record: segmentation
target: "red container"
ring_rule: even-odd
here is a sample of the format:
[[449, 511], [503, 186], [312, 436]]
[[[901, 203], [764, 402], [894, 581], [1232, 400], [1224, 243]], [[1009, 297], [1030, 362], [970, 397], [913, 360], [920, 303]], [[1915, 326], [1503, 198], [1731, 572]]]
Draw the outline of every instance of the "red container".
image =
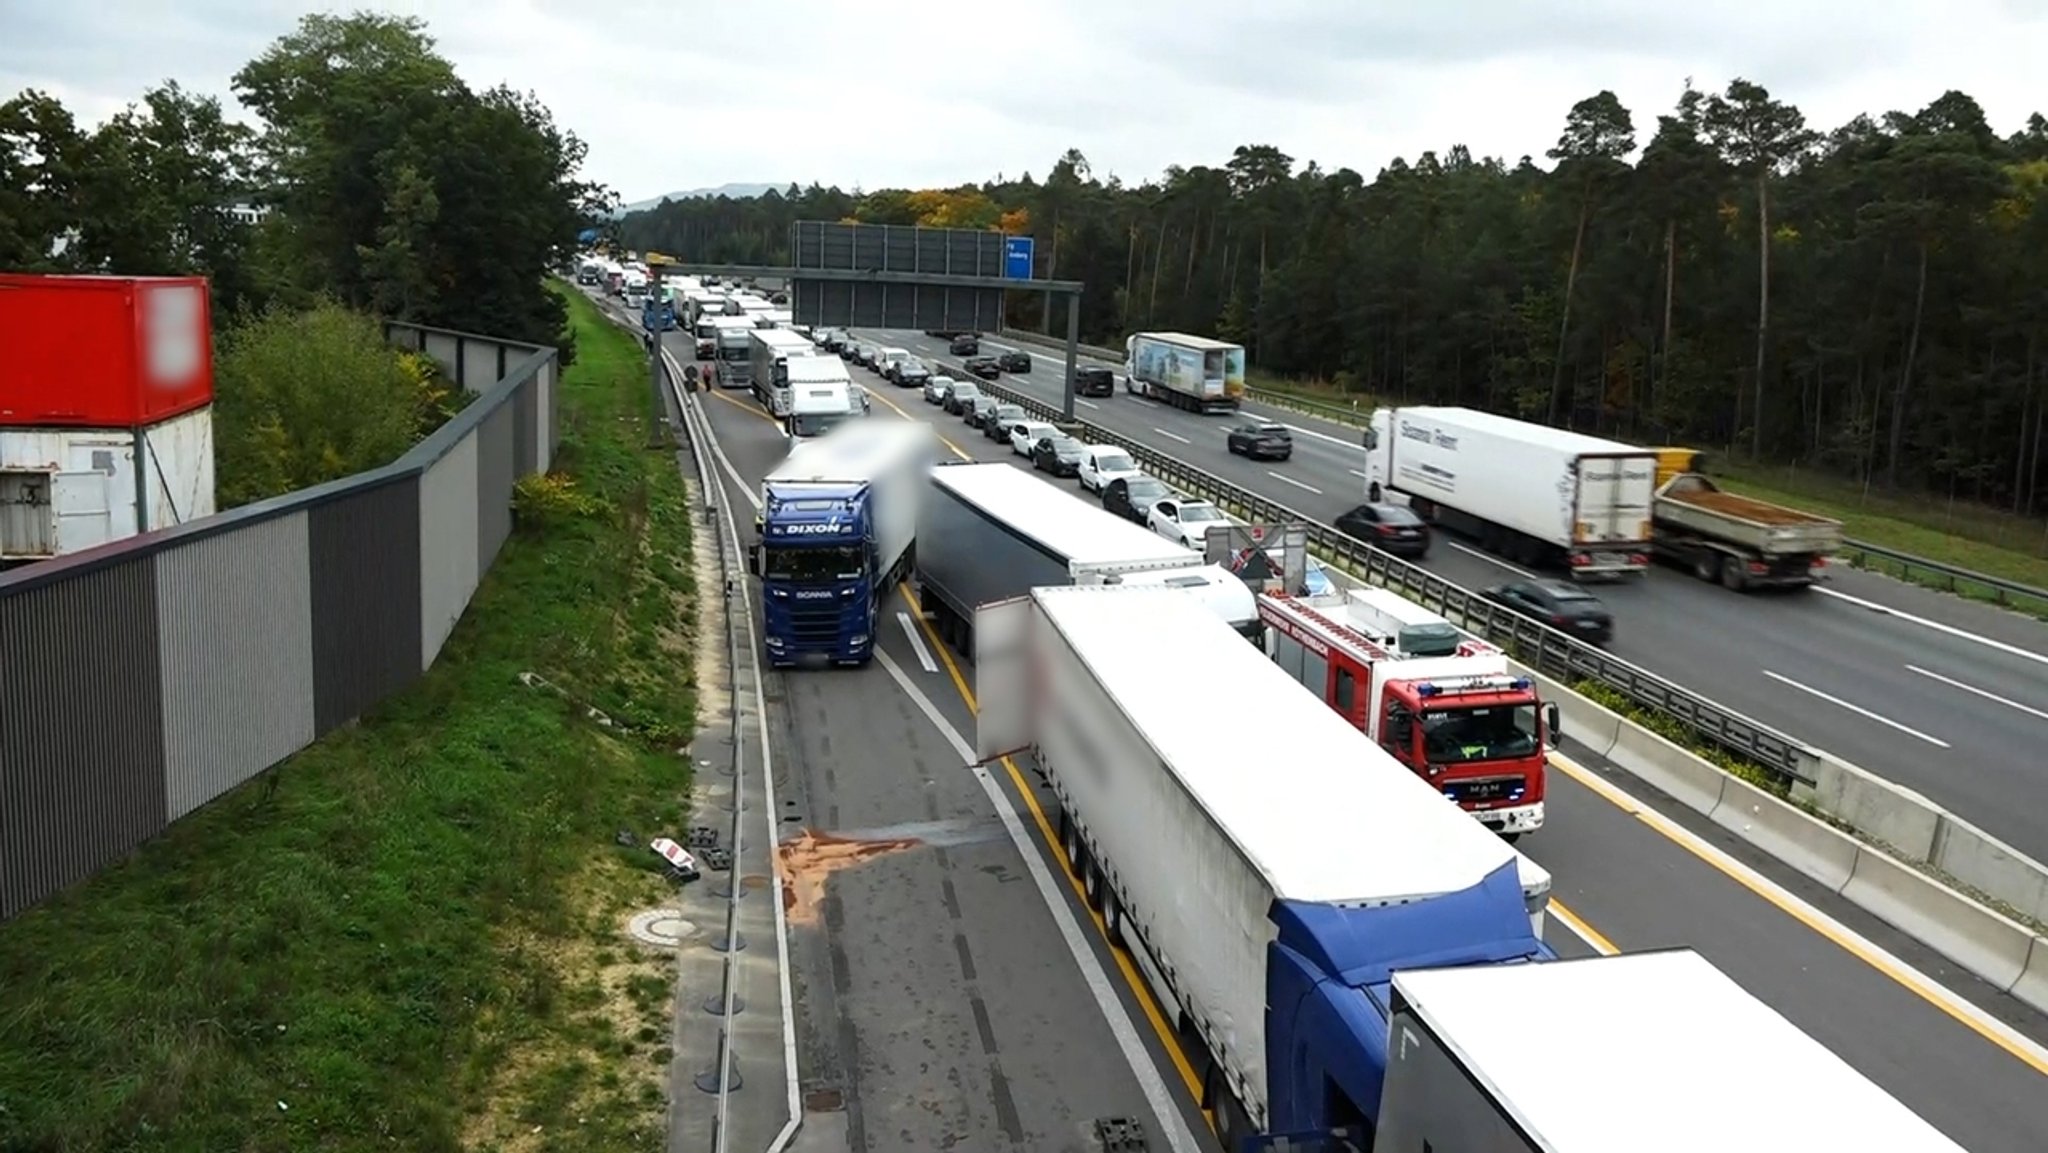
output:
[[130, 278], [99, 276], [46, 276], [0, 273], [0, 426], [126, 428], [149, 425], [210, 404], [214, 389], [209, 292], [205, 278]]

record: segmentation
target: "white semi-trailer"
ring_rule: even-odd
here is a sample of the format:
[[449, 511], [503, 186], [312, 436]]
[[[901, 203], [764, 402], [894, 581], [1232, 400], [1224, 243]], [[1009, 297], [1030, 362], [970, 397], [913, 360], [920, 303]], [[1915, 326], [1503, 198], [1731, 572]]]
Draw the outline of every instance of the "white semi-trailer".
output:
[[[1391, 1050], [1374, 1149], [1443, 1153], [1802, 1153], [1879, 1150], [1885, 1153], [1964, 1153], [1963, 1148], [1691, 949], [1678, 949], [1539, 964], [1404, 971], [1392, 977]], [[1729, 1084], [1727, 1071], [1766, 1056], [1773, 1079], [1797, 1092], [1740, 1091]]]
[[789, 362], [799, 358], [811, 358], [820, 355], [815, 346], [806, 338], [787, 330], [757, 327], [749, 331], [749, 379], [753, 395], [778, 420], [789, 418], [791, 410]]
[[979, 605], [1018, 596], [1036, 586], [1161, 580], [1176, 577], [1246, 638], [1263, 638], [1255, 597], [1243, 582], [1198, 554], [1020, 470], [1001, 463], [963, 463], [934, 467], [921, 511], [916, 575], [922, 605], [942, 637], [971, 659], [973, 622]]
[[[1226, 1150], [1248, 1136], [1343, 1129], [1370, 1132], [1387, 1060], [1386, 992], [1394, 971], [1419, 966], [1511, 965], [1555, 956], [1540, 940], [1552, 880], [1547, 872], [1479, 825], [1298, 684], [1185, 592], [1137, 587], [1044, 587], [980, 610], [977, 626], [977, 756], [983, 761], [1030, 753], [1057, 801], [1060, 846], [1115, 943], [1126, 948], [1181, 1035], [1199, 1039], [1204, 1091]], [[1502, 999], [1489, 1006], [1507, 1029], [1523, 1019], [1526, 1003]]]
[[1367, 455], [1366, 496], [1375, 502], [1397, 493], [1423, 518], [1477, 538], [1483, 546], [1521, 564], [1563, 564], [1575, 579], [1619, 577], [1646, 571], [1652, 550], [1652, 499], [1656, 485], [1658, 457], [1655, 451], [1491, 414], [1455, 407], [1413, 407], [1376, 410], [1364, 438]]
[[1203, 413], [1236, 411], [1245, 392], [1245, 352], [1242, 345], [1178, 333], [1138, 333], [1126, 339], [1126, 390], [1181, 408]]

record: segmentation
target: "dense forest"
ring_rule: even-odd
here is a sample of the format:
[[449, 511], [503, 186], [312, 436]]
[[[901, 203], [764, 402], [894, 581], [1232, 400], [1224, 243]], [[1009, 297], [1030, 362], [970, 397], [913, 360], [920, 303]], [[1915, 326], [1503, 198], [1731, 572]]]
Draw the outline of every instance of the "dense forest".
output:
[[[622, 241], [700, 261], [785, 262], [789, 224], [797, 218], [992, 228], [1035, 235], [1040, 275], [1083, 280], [1086, 339], [1109, 343], [1128, 330], [1177, 329], [1244, 341], [1257, 368], [1395, 401], [1469, 404], [1640, 441], [1681, 441], [1818, 466], [1881, 486], [1921, 487], [2039, 512], [2048, 386], [2048, 122], [2036, 113], [2020, 133], [2001, 139], [1973, 98], [1951, 91], [1917, 112], [1863, 116], [1824, 134], [1761, 86], [1738, 79], [1718, 94], [1689, 89], [1650, 127], [1606, 91], [1571, 107], [1546, 162], [1475, 157], [1461, 145], [1388, 164], [1374, 179], [1245, 144], [1221, 164], [1178, 167], [1139, 185], [1097, 178], [1080, 152], [1068, 151], [1044, 174], [949, 190], [852, 192], [814, 186], [748, 200], [671, 201], [621, 222]], [[1040, 327], [1039, 297], [1014, 293], [1013, 321]]]
[[577, 177], [585, 148], [530, 97], [503, 87], [480, 93], [466, 87], [417, 19], [310, 15], [232, 77], [235, 94], [261, 121], [253, 130], [227, 116], [220, 102], [168, 82], [100, 125], [83, 127], [59, 100], [31, 89], [0, 103], [0, 270], [208, 277], [216, 330], [216, 449], [220, 505], [229, 507], [388, 463], [453, 412], [457, 397], [429, 358], [388, 350], [377, 317], [548, 343], [562, 342], [566, 309], [542, 278], [573, 247], [579, 230], [615, 202]]

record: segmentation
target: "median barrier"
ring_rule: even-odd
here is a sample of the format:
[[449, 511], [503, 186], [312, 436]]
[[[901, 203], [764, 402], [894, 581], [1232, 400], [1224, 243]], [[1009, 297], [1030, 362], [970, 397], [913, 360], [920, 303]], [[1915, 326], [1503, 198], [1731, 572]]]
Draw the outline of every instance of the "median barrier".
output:
[[1941, 823], [1941, 809], [1923, 796], [1824, 753], [1815, 762], [1813, 785], [1794, 787], [1794, 798], [1915, 860], [1931, 861]]
[[2027, 1004], [2038, 1008], [2048, 1003], [2048, 939], [2037, 935], [2033, 940], [2026, 969], [2009, 991], [2011, 995]]
[[1718, 802], [1709, 819], [1757, 848], [1839, 894], [1853, 877], [1863, 853], [1870, 851], [1856, 839], [1805, 812], [1794, 805], [1746, 781], [1725, 774]]
[[1639, 725], [1625, 723], [1618, 729], [1616, 741], [1607, 756], [1614, 764], [1698, 812], [1711, 816], [1721, 802], [1724, 788], [1735, 779], [1717, 766], [1669, 740]]
[[1960, 883], [1990, 895], [2024, 917], [2048, 925], [2048, 868], [1963, 820], [1943, 812], [1930, 863]]
[[1512, 661], [1510, 667], [1533, 680], [1543, 700], [1557, 705], [1564, 736], [1594, 755], [1606, 758], [1616, 742], [1620, 729], [1628, 723], [1621, 716], [1560, 684]]
[[[1876, 848], [1862, 847], [1850, 880], [1840, 891], [1842, 896], [1924, 943], [2001, 990], [2017, 992], [2036, 945], [2036, 935], [2026, 927], [1975, 902], [1963, 894]], [[2048, 1012], [2048, 1001], [2032, 1001], [2034, 1007]], [[2048, 993], [2048, 983], [2034, 990]]]

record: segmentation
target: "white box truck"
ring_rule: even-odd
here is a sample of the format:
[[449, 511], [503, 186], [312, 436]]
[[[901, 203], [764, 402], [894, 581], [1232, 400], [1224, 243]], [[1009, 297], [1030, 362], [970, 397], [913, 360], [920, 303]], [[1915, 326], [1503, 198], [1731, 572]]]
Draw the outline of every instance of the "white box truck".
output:
[[933, 469], [922, 507], [916, 575], [922, 609], [931, 615], [938, 633], [971, 660], [974, 614], [981, 605], [1018, 596], [1035, 586], [1186, 578], [1204, 602], [1248, 639], [1263, 637], [1255, 597], [1244, 583], [1200, 555], [1016, 468], [1000, 463], [947, 463]]
[[755, 328], [748, 331], [750, 383], [754, 396], [769, 413], [780, 420], [790, 417], [792, 400], [789, 363], [795, 359], [816, 357], [819, 351], [806, 338], [786, 330], [770, 328]]
[[1367, 454], [1366, 496], [1372, 502], [1399, 495], [1423, 518], [1477, 539], [1487, 549], [1524, 565], [1562, 564], [1574, 579], [1613, 578], [1646, 572], [1652, 549], [1652, 504], [1658, 464], [1655, 451], [1464, 408], [1411, 407], [1376, 410], [1364, 437]]
[[[1323, 1130], [1370, 1120], [1379, 1102], [1387, 1039], [1384, 993], [1393, 970], [1420, 965], [1508, 964], [1555, 956], [1540, 940], [1552, 880], [1548, 873], [1460, 812], [1185, 594], [1159, 588], [1034, 588], [1029, 595], [982, 608], [977, 627], [978, 759], [1031, 754], [1056, 798], [1059, 845], [1115, 943], [1126, 947], [1160, 1002], [1207, 1050], [1205, 1095], [1227, 1150], [1257, 1133]], [[1199, 685], [1227, 690], [1230, 715], [1218, 715]], [[1494, 1004], [1504, 1027], [1520, 1021], [1521, 1002]]]
[[[1527, 965], [1408, 970], [1392, 977], [1390, 1056], [1374, 1148], [1462, 1153], [1807, 1153], [1881, 1150], [1885, 1153], [1965, 1153], [1957, 1143], [1691, 949], [1675, 949]], [[1766, 1059], [1773, 1083], [1797, 1088], [1789, 1092], [1740, 1088], [1728, 1082], [1728, 1070], [1752, 1064]]]
[[785, 376], [789, 410], [786, 427], [792, 445], [806, 439], [817, 437], [837, 427], [846, 420], [866, 413], [866, 393], [853, 382], [845, 364], [836, 357], [816, 355], [788, 358], [779, 369]]
[[1138, 333], [1126, 339], [1126, 390], [1176, 407], [1203, 413], [1236, 411], [1245, 392], [1245, 353], [1242, 345], [1178, 333]]

